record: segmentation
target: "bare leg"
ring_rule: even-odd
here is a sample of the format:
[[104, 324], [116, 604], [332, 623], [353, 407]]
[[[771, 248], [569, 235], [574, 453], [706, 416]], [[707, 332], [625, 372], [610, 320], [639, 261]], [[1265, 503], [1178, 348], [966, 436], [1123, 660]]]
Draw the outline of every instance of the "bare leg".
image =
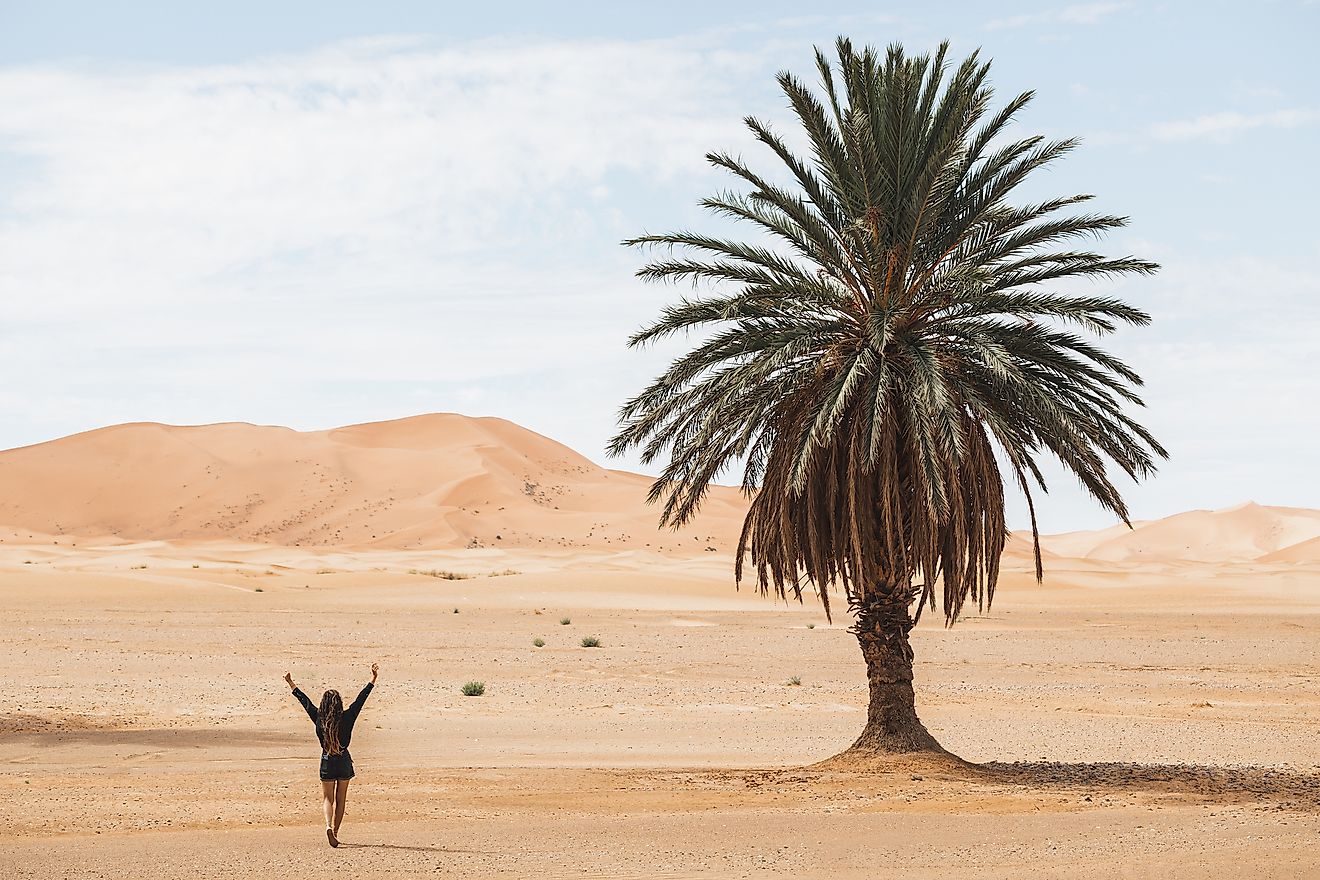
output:
[[338, 842], [334, 835], [335, 797], [337, 782], [333, 780], [322, 780], [323, 792], [323, 810], [328, 840], [331, 846], [337, 846]]
[[347, 792], [350, 780], [345, 779], [337, 781], [333, 827], [336, 837], [345, 813]]

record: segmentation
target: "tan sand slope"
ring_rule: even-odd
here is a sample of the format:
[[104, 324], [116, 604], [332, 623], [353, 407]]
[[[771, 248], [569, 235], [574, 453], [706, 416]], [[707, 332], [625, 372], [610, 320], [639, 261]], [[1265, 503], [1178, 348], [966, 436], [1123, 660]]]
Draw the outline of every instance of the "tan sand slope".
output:
[[1313, 565], [1320, 564], [1320, 537], [1308, 539], [1260, 557], [1258, 561], [1268, 563], [1285, 563]]
[[1045, 538], [1042, 545], [1059, 555], [1123, 563], [1188, 561], [1199, 562], [1313, 562], [1320, 554], [1320, 545], [1312, 544], [1309, 550], [1299, 547], [1320, 537], [1320, 510], [1264, 506], [1252, 502], [1221, 510], [1195, 510], [1148, 522], [1136, 522], [1133, 529], [1120, 525], [1102, 531], [1073, 533]]
[[657, 510], [644, 504], [649, 478], [602, 468], [565, 446], [502, 419], [436, 414], [315, 432], [238, 423], [183, 427], [151, 423], [123, 424], [0, 453], [0, 523], [17, 533], [115, 537], [128, 540], [229, 539], [293, 546], [328, 545], [409, 548], [506, 547], [573, 548], [731, 549], [745, 504], [736, 489], [715, 488], [700, 520], [680, 535], [656, 529]]
[[[698, 521], [680, 533], [657, 529], [658, 509], [645, 503], [650, 477], [602, 468], [568, 447], [503, 419], [434, 414], [315, 432], [238, 423], [182, 427], [150, 423], [124, 424], [0, 453], [0, 542], [36, 543], [71, 536], [128, 541], [224, 540], [287, 546], [330, 546], [409, 550], [492, 548], [551, 550], [657, 550], [685, 555], [732, 551], [747, 503], [735, 488], [715, 487]], [[1315, 563], [1320, 555], [1320, 511], [1247, 504], [1219, 511], [1192, 511], [1157, 520], [1043, 538], [1044, 558], [1090, 559], [1097, 564], [1228, 562]], [[1012, 561], [1030, 560], [1030, 537], [1016, 532], [1005, 553]]]

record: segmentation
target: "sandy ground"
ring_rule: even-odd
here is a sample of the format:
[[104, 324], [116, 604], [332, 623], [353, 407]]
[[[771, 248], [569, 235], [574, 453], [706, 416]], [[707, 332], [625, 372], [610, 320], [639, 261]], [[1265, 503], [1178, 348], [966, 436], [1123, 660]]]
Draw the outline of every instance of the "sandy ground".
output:
[[[218, 542], [25, 546], [12, 540], [0, 547], [0, 579], [7, 609], [0, 630], [7, 670], [0, 688], [0, 870], [8, 877], [479, 877], [860, 877], [897, 869], [906, 877], [1106, 877], [1320, 877], [1320, 569], [1305, 565], [1126, 565], [1055, 559], [1044, 587], [1017, 569], [1008, 574], [994, 609], [947, 630], [930, 620], [915, 631], [920, 712], [943, 744], [978, 767], [908, 763], [848, 773], [810, 767], [848, 744], [864, 720], [865, 687], [857, 647], [840, 620], [828, 625], [817, 606], [788, 606], [732, 589], [724, 553], [681, 559], [656, 553], [317, 551]], [[279, 678], [287, 668], [313, 696], [329, 685], [354, 693], [376, 659], [383, 673], [352, 740], [357, 768], [340, 850], [329, 849], [321, 832], [316, 746], [310, 725]], [[450, 580], [408, 572], [434, 569], [499, 575]], [[467, 680], [485, 681], [485, 697], [461, 696]], [[580, 647], [583, 635], [599, 636], [601, 648]]]

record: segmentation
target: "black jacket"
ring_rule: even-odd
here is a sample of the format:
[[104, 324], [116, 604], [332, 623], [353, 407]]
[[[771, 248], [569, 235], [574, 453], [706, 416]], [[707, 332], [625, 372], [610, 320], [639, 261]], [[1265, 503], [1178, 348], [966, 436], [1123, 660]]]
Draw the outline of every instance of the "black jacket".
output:
[[[361, 691], [351, 705], [344, 709], [339, 728], [339, 742], [342, 749], [346, 751], [349, 746], [355, 722], [369, 694], [373, 688], [373, 683], [368, 683]], [[324, 732], [318, 709], [300, 688], [295, 688], [292, 693], [302, 705], [313, 722], [318, 739], [324, 751], [325, 745]]]

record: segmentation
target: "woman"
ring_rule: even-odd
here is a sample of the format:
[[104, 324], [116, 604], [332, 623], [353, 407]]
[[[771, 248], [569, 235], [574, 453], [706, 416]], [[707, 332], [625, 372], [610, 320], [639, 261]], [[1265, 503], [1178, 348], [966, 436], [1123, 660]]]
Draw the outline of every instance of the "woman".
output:
[[339, 845], [337, 834], [344, 815], [348, 785], [355, 773], [348, 749], [354, 724], [377, 678], [379, 664], [373, 663], [371, 669], [371, 680], [348, 708], [344, 710], [340, 694], [335, 690], [327, 690], [323, 695], [319, 710], [294, 683], [290, 673], [286, 672], [284, 679], [313, 722], [322, 750], [320, 773], [323, 789], [323, 806], [328, 841], [333, 848]]

